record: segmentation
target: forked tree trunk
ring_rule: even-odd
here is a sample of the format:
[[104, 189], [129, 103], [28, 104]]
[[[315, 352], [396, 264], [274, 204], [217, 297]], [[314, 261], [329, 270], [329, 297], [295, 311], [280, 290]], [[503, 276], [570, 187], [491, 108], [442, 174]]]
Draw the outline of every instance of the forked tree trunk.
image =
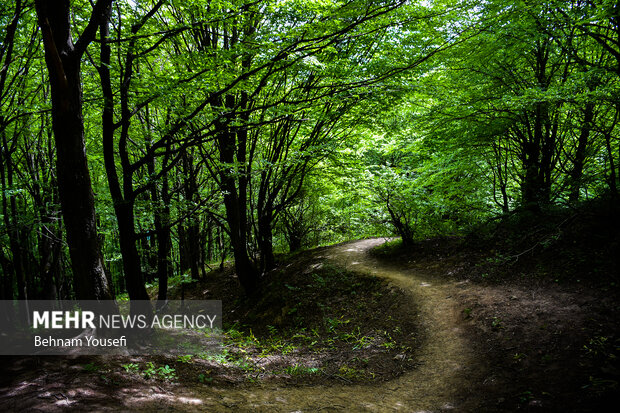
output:
[[112, 295], [109, 281], [106, 277], [96, 228], [94, 198], [85, 150], [84, 123], [82, 112], [81, 59], [87, 45], [94, 39], [96, 25], [110, 6], [111, 0], [98, 1], [93, 8], [91, 21], [76, 44], [73, 44], [70, 22], [70, 0], [49, 1], [36, 0], [36, 10], [43, 37], [45, 48], [45, 58], [51, 85], [52, 111], [52, 125], [57, 151], [57, 175], [60, 201], [66, 229], [74, 279], [74, 289], [77, 298], [94, 300], [111, 299]]

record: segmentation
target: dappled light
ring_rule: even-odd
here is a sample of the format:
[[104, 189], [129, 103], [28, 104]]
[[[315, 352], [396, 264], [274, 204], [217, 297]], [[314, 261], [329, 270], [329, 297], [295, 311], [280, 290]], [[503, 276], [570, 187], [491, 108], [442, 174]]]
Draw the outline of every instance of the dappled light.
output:
[[0, 412], [128, 411], [149, 412], [472, 412], [601, 412], [620, 403], [620, 5], [614, 0], [421, 0], [4, 0], [0, 2]]

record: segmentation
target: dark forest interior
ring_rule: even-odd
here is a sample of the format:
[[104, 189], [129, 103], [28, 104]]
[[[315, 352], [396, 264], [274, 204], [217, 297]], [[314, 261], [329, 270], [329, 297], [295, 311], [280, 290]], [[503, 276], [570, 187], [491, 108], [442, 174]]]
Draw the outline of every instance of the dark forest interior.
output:
[[0, 356], [0, 410], [7, 411], [320, 411], [599, 412], [619, 403], [620, 364], [618, 289], [620, 260], [620, 4], [610, 0], [486, 1], [322, 0], [11, 0], [0, 3], [0, 318], [18, 329], [28, 325], [30, 300], [88, 300], [116, 304], [147, 302], [148, 311], [160, 310], [168, 300], [222, 300], [223, 309], [223, 352], [144, 356]]

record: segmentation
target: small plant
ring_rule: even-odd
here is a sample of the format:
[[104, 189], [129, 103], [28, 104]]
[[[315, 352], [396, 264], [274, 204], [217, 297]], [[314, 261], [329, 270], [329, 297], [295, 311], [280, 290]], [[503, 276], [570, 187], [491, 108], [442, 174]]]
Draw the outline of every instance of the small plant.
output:
[[325, 287], [326, 286], [328, 282], [320, 275], [316, 273], [313, 273], [312, 276], [313, 279], [317, 285], [321, 287]]
[[327, 330], [330, 332], [334, 332], [337, 327], [341, 325], [345, 325], [349, 323], [350, 323], [351, 320], [343, 320], [342, 317], [340, 318], [328, 318], [326, 319], [327, 325]]
[[387, 349], [391, 349], [395, 347], [395, 343], [393, 342], [387, 342], [380, 344]]
[[98, 377], [107, 385], [118, 386], [119, 384], [120, 383], [112, 378], [109, 378], [106, 374], [102, 374]]
[[227, 340], [241, 347], [246, 347], [259, 344], [259, 340], [253, 333], [251, 329], [247, 335], [242, 331], [240, 331], [234, 328], [231, 328], [226, 331]]
[[127, 363], [129, 364], [124, 364], [120, 367], [123, 367], [127, 373], [138, 373], [139, 371], [139, 365], [135, 363]]
[[96, 372], [100, 370], [100, 367], [96, 365], [93, 363], [89, 363], [83, 366], [83, 367], [85, 371], [90, 372]]
[[614, 353], [614, 347], [608, 337], [604, 336], [595, 336], [589, 340], [588, 344], [583, 346], [583, 350], [587, 356], [592, 357], [597, 357], [603, 355], [610, 359], [614, 359], [617, 357]]
[[202, 373], [198, 375], [198, 380], [199, 382], [205, 384], [203, 383], [208, 383], [213, 381], [213, 379], [212, 377], [208, 377], [206, 374]]
[[496, 253], [495, 256], [486, 258], [486, 261], [491, 264], [502, 265], [510, 261], [511, 257], [498, 253]]
[[384, 331], [383, 334], [385, 338], [385, 342], [381, 343], [381, 346], [385, 347], [386, 349], [390, 349], [394, 348], [396, 344], [395, 342], [388, 331]]
[[157, 368], [156, 373], [157, 371], [157, 374], [161, 379], [171, 381], [177, 378], [176, 372], [174, 368], [172, 368], [168, 365], [165, 365], [165, 366]]
[[285, 370], [285, 373], [294, 376], [296, 375], [315, 374], [319, 373], [321, 371], [319, 368], [313, 367], [307, 367], [302, 365], [296, 364], [292, 366], [288, 366]]
[[179, 355], [177, 359], [177, 361], [181, 362], [182, 363], [191, 363], [193, 355]]
[[269, 332], [270, 336], [275, 336], [277, 333], [277, 328], [275, 326], [271, 325], [267, 325], [267, 328]]
[[362, 376], [363, 372], [354, 368], [349, 367], [345, 365], [341, 367], [340, 367], [337, 375], [346, 379], [354, 380]]
[[520, 403], [524, 404], [534, 399], [534, 396], [532, 392], [528, 390], [529, 391], [525, 391], [519, 394], [519, 399]]
[[147, 362], [146, 367], [142, 373], [142, 376], [143, 374], [144, 378], [149, 379], [155, 375], [156, 373], [156, 369], [153, 363], [151, 362]]
[[134, 363], [123, 364], [122, 366], [127, 373], [132, 373], [141, 374], [145, 379], [149, 379], [155, 377], [164, 380], [173, 380], [177, 378], [176, 371], [168, 365], [161, 367], [156, 367], [153, 362], [147, 362], [145, 368], [140, 372], [140, 367], [138, 364]]
[[356, 339], [355, 343], [352, 348], [354, 350], [365, 348], [369, 347], [372, 342], [373, 341], [371, 337], [365, 336], [361, 336]]
[[220, 352], [216, 352], [214, 353], [208, 352], [204, 352], [197, 355], [201, 359], [210, 361], [214, 361], [220, 364], [225, 364], [229, 362], [230, 361], [228, 358], [229, 353], [228, 349], [224, 349]]

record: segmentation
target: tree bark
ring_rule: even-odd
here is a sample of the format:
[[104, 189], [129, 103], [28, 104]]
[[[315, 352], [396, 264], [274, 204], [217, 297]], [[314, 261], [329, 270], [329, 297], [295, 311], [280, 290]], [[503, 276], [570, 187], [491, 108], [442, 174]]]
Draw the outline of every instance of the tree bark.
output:
[[590, 133], [594, 116], [594, 104], [590, 102], [586, 104], [584, 111], [584, 119], [581, 128], [573, 164], [573, 168], [570, 174], [570, 179], [571, 187], [569, 197], [569, 202], [573, 204], [579, 200], [580, 191], [582, 184], [583, 170], [585, 165], [586, 155], [586, 150], [588, 146]]
[[[240, 133], [229, 127], [232, 119], [216, 122], [218, 148], [220, 161], [223, 166], [219, 171], [220, 179], [220, 186], [224, 193], [223, 199], [229, 231], [230, 240], [235, 262], [235, 270], [241, 285], [248, 296], [254, 296], [258, 290], [260, 275], [250, 258], [248, 252], [247, 186], [248, 182], [247, 171], [245, 170], [246, 160], [246, 148], [247, 130]], [[226, 107], [230, 109], [234, 107], [234, 97], [228, 95], [226, 99]], [[235, 164], [239, 166], [239, 170], [234, 173], [233, 169]]]
[[[107, 177], [118, 225], [120, 250], [123, 260], [123, 268], [125, 275], [125, 284], [130, 300], [140, 300], [149, 301], [149, 297], [144, 284], [140, 258], [136, 244], [137, 238], [135, 231], [134, 206], [135, 199], [132, 180], [132, 171], [128, 160], [125, 142], [128, 136], [129, 122], [127, 103], [128, 82], [124, 82], [121, 91], [122, 115], [121, 124], [122, 128], [119, 146], [123, 175], [123, 190], [117, 175], [114, 148], [114, 134], [116, 127], [114, 121], [114, 108], [109, 66], [111, 54], [109, 44], [102, 42], [101, 47], [101, 65], [98, 69], [104, 97], [104, 106], [102, 114], [102, 127], [104, 162]], [[102, 39], [107, 39], [109, 34], [108, 18], [106, 18], [99, 24]], [[128, 58], [128, 65], [125, 69], [125, 78], [129, 79], [131, 75], [131, 59]], [[131, 312], [135, 310], [131, 303]]]
[[268, 204], [263, 211], [259, 211], [258, 222], [258, 245], [260, 253], [260, 258], [261, 272], [266, 272], [275, 268], [275, 259], [273, 250], [272, 233], [272, 223], [273, 219], [272, 210], [272, 206]]
[[[199, 263], [201, 262], [202, 248], [199, 241], [201, 237], [199, 222], [191, 216], [187, 220], [187, 225], [184, 229], [185, 240], [186, 264], [186, 268], [190, 269], [191, 278], [195, 280], [200, 279], [200, 274]], [[195, 201], [198, 196], [198, 188], [196, 178], [198, 172], [193, 164], [193, 157], [189, 150], [185, 150], [183, 157], [183, 167], [186, 178], [185, 181], [185, 199], [191, 203]]]
[[155, 220], [155, 226], [157, 233], [157, 274], [159, 282], [158, 293], [158, 301], [157, 306], [161, 308], [167, 299], [168, 278], [172, 272], [170, 254], [172, 245], [170, 223], [170, 200], [167, 175], [164, 174], [162, 186], [162, 205], [157, 198], [153, 200], [158, 204]]
[[617, 177], [615, 167], [614, 156], [611, 144], [611, 131], [606, 131], [604, 134], [607, 153], [609, 160], [609, 173], [608, 180], [609, 188], [611, 195], [614, 199], [618, 197], [618, 190], [616, 181]]
[[54, 2], [36, 0], [36, 10], [45, 48], [45, 58], [51, 86], [52, 112], [52, 125], [57, 151], [57, 171], [59, 194], [73, 271], [75, 296], [79, 299], [99, 300], [112, 298], [111, 288], [105, 274], [96, 227], [94, 201], [85, 148], [84, 131], [84, 122], [82, 112], [81, 59], [86, 47], [94, 38], [97, 25], [109, 8], [112, 0], [100, 0], [94, 5], [91, 20], [76, 44], [73, 43], [70, 24], [70, 0], [59, 0]]
[[236, 188], [233, 177], [227, 175], [223, 186], [227, 192], [224, 195], [224, 202], [226, 213], [227, 222], [229, 226], [230, 234], [230, 240], [235, 262], [235, 270], [241, 284], [247, 295], [254, 295], [258, 287], [259, 281], [258, 273], [254, 267], [248, 255], [247, 248], [246, 205], [237, 197]]

